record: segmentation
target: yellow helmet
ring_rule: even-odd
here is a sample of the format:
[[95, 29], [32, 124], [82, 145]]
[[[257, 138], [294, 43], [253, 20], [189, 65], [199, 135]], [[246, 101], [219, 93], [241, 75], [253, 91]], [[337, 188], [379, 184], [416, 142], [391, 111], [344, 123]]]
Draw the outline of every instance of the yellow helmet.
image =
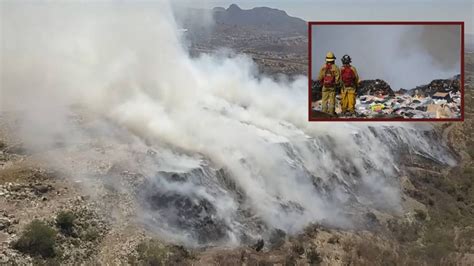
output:
[[326, 55], [326, 62], [334, 62], [336, 58], [333, 52], [328, 52]]

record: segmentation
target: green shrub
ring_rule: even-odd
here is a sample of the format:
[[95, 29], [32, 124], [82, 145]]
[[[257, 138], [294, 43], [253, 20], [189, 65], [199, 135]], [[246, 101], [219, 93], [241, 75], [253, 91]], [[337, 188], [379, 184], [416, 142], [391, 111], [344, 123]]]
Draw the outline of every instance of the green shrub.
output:
[[24, 253], [27, 253], [34, 256], [39, 255], [46, 258], [55, 256], [56, 234], [55, 230], [42, 221], [34, 220], [26, 226], [21, 236], [17, 241], [13, 243], [13, 247], [18, 250]]
[[389, 230], [393, 233], [394, 237], [400, 242], [404, 243], [416, 241], [419, 238], [421, 230], [421, 223], [417, 222], [411, 223], [407, 221], [398, 221], [394, 219], [387, 221], [387, 226]]
[[56, 256], [56, 257], [51, 258], [47, 258], [35, 257], [32, 264], [36, 266], [59, 266], [61, 265], [59, 257], [61, 256], [57, 255]]
[[297, 265], [297, 261], [295, 257], [296, 256], [291, 255], [289, 257], [288, 255], [285, 259], [285, 261], [284, 265], [287, 266], [293, 266]]
[[336, 235], [331, 236], [328, 240], [329, 245], [330, 244], [334, 244], [339, 243], [339, 237]]
[[87, 241], [94, 241], [99, 238], [99, 231], [94, 228], [88, 228], [84, 233], [82, 238]]
[[137, 251], [139, 260], [145, 265], [165, 265], [168, 258], [167, 250], [165, 246], [158, 241], [152, 239], [152, 240], [141, 242], [137, 247]]
[[68, 211], [62, 211], [57, 215], [56, 220], [56, 226], [62, 230], [64, 232], [68, 233], [72, 232], [72, 230], [74, 226], [75, 215], [72, 212]]
[[472, 167], [465, 167], [463, 170], [463, 174], [467, 177], [473, 177], [474, 175], [474, 168]]
[[424, 211], [419, 209], [415, 209], [415, 215], [414, 215], [416, 219], [422, 221], [426, 220], [427, 216], [427, 215]]
[[310, 265], [319, 265], [322, 261], [321, 255], [317, 251], [315, 248], [311, 248], [308, 252], [307, 254], [307, 258]]
[[299, 243], [296, 243], [296, 244], [292, 246], [292, 251], [298, 255], [303, 255], [305, 251], [303, 245]]
[[172, 246], [163, 244], [159, 241], [155, 239], [148, 240], [144, 240], [137, 246], [136, 251], [138, 256], [128, 258], [129, 264], [136, 265], [188, 265], [188, 261], [191, 259], [195, 259], [195, 256], [184, 247], [179, 245], [174, 245]]

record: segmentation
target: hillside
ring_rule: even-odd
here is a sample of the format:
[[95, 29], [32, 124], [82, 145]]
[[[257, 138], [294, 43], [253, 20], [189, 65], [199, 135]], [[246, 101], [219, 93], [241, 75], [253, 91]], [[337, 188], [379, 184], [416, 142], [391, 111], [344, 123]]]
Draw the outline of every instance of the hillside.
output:
[[215, 8], [211, 10], [198, 9], [176, 10], [177, 18], [179, 25], [188, 30], [184, 36], [190, 41], [190, 53], [194, 56], [215, 52], [224, 48], [249, 55], [258, 65], [261, 72], [274, 76], [284, 73], [291, 76], [296, 75], [305, 75], [307, 71], [307, 28], [304, 20], [288, 16], [285, 11], [264, 7], [254, 8], [247, 11], [234, 4], [226, 8]]
[[[48, 13], [48, 20], [15, 21], [19, 8], [5, 13], [6, 43], [10, 53], [0, 53], [5, 63], [1, 74], [15, 73], [1, 85], [12, 109], [0, 108], [0, 264], [9, 265], [472, 265], [474, 261], [474, 163], [473, 54], [466, 54], [466, 120], [459, 123], [319, 124], [306, 122], [306, 80], [278, 81], [255, 74], [242, 58], [196, 57], [176, 48], [175, 28], [169, 28], [168, 13], [146, 13], [147, 9], [96, 10], [91, 18], [89, 10], [74, 9]], [[224, 25], [208, 46], [192, 44], [191, 52], [215, 52], [217, 39], [238, 45], [264, 33], [255, 30], [250, 38], [244, 27]], [[267, 55], [278, 61], [280, 73], [294, 74], [295, 55], [284, 49]], [[261, 47], [290, 42], [287, 38], [269, 32], [253, 42]], [[50, 38], [40, 38], [33, 42], [11, 43], [12, 37], [44, 36], [48, 29]], [[92, 21], [94, 27], [85, 27], [76, 21]], [[88, 49], [63, 49], [82, 43]], [[51, 21], [61, 21], [60, 27], [47, 27]], [[252, 48], [246, 53], [257, 56], [259, 50]]]
[[[177, 195], [157, 193], [157, 188], [147, 183], [140, 165], [118, 164], [108, 159], [117, 151], [107, 144], [91, 144], [93, 149], [89, 151], [66, 146], [34, 153], [27, 150], [20, 139], [11, 134], [15, 126], [14, 113], [1, 113], [0, 119], [0, 204], [2, 211], [0, 219], [1, 262], [8, 263], [46, 262], [42, 257], [28, 255], [15, 250], [12, 245], [22, 233], [26, 225], [34, 219], [44, 220], [58, 231], [54, 246], [61, 255], [46, 260], [47, 263], [58, 262], [106, 263], [159, 261], [184, 265], [217, 265], [225, 262], [237, 265], [244, 263], [287, 263], [362, 264], [372, 263], [377, 264], [468, 264], [473, 262], [474, 206], [472, 175], [473, 171], [474, 143], [470, 137], [474, 128], [472, 104], [472, 83], [466, 86], [466, 119], [465, 123], [437, 124], [437, 131], [424, 133], [424, 138], [432, 144], [445, 141], [458, 161], [457, 165], [449, 166], [428, 154], [401, 148], [397, 159], [400, 168], [397, 179], [402, 189], [402, 212], [398, 214], [377, 208], [357, 207], [359, 214], [352, 212], [356, 227], [348, 230], [317, 224], [309, 226], [301, 233], [292, 235], [277, 231], [270, 234], [262, 243], [263, 251], [250, 238], [248, 244], [236, 249], [222, 248], [218, 245], [212, 248], [200, 249], [187, 248], [156, 238], [134, 218], [143, 208], [136, 205], [145, 196], [158, 204], [149, 207], [165, 211], [172, 206], [190, 208], [186, 213], [187, 222], [182, 221], [184, 228], [198, 228], [203, 241], [221, 238], [226, 230], [218, 220], [199, 220], [198, 216], [217, 211], [204, 200], [197, 205]], [[52, 168], [40, 158], [55, 158], [62, 161], [64, 168], [69, 164], [78, 166], [84, 156], [94, 154], [100, 161], [84, 163], [96, 173], [93, 179], [69, 176], [59, 169]], [[74, 212], [75, 218], [73, 235], [62, 231], [55, 223], [56, 216], [62, 211]], [[236, 184], [231, 182], [226, 172], [222, 171], [220, 175], [225, 188], [242, 195]], [[186, 174], [166, 174], [167, 181], [182, 184], [191, 176]], [[158, 155], [152, 150], [137, 153], [143, 162]], [[381, 138], [390, 137], [393, 133], [372, 128], [373, 132]], [[472, 81], [473, 69], [468, 68], [467, 78]], [[468, 56], [468, 63], [472, 65], [473, 58]], [[195, 178], [203, 174], [194, 171]], [[84, 190], [85, 181], [89, 189]]]

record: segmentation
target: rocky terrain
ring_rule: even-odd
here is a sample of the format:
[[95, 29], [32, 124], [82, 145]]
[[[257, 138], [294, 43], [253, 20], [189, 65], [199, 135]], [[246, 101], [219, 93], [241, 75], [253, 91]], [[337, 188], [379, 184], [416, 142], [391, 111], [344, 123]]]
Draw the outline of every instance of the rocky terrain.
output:
[[[0, 157], [0, 237], [2, 249], [0, 260], [3, 264], [49, 264], [98, 263], [107, 264], [126, 263], [152, 265], [158, 263], [186, 265], [242, 265], [278, 264], [291, 265], [320, 264], [325, 265], [385, 265], [390, 264], [427, 265], [446, 264], [469, 265], [474, 262], [474, 187], [473, 181], [474, 165], [472, 159], [474, 155], [473, 129], [472, 88], [470, 82], [466, 87], [466, 122], [460, 123], [435, 124], [435, 134], [440, 142], [445, 141], [458, 160], [457, 164], [450, 167], [422, 155], [413, 153], [401, 153], [399, 182], [403, 190], [403, 212], [397, 215], [367, 209], [362, 210], [358, 225], [352, 230], [334, 228], [317, 224], [309, 226], [298, 235], [275, 234], [271, 240], [254, 242], [240, 248], [187, 248], [172, 244], [155, 237], [135, 219], [136, 211], [131, 195], [126, 192], [121, 192], [108, 185], [106, 179], [99, 179], [93, 184], [84, 184], [82, 180], [62, 173], [60, 169], [51, 169], [43, 159], [53, 151], [32, 152], [23, 148], [21, 141], [9, 133], [15, 125], [14, 113], [2, 113], [0, 117], [1, 128]], [[53, 232], [51, 239], [53, 253], [42, 254], [18, 246], [28, 227], [36, 219]], [[136, 174], [116, 166], [98, 163], [96, 170], [101, 173], [113, 173], [120, 183], [136, 186], [141, 180]], [[72, 214], [73, 219], [66, 231], [58, 220], [64, 212]], [[473, 80], [473, 57], [468, 57], [467, 80]], [[44, 240], [43, 231], [37, 229]]]
[[[336, 265], [437, 264], [454, 264], [469, 265], [474, 260], [474, 231], [473, 164], [474, 148], [471, 136], [473, 127], [471, 107], [464, 123], [437, 125], [440, 141], [446, 141], [459, 160], [458, 166], [450, 167], [415, 154], [402, 154], [403, 162], [399, 180], [403, 190], [403, 201], [404, 211], [399, 215], [388, 215], [382, 212], [365, 210], [362, 214], [359, 227], [352, 230], [344, 230], [316, 224], [308, 227], [303, 233], [295, 235], [277, 234], [271, 242], [254, 243], [240, 248], [224, 248], [190, 249], [177, 246], [155, 237], [135, 220], [129, 197], [99, 181], [94, 185], [99, 189], [92, 196], [86, 191], [80, 181], [51, 170], [41, 163], [41, 154], [32, 154], [21, 149], [21, 145], [2, 135], [2, 153], [0, 176], [0, 204], [2, 208], [0, 230], [2, 250], [1, 263], [27, 264], [32, 263], [44, 264], [101, 263], [106, 264], [127, 263], [148, 265], [165, 264], [213, 265], [270, 264], [299, 265], [308, 264]], [[42, 221], [56, 233], [53, 239], [55, 256], [40, 255], [15, 248], [15, 243], [23, 236], [27, 226], [34, 220]], [[62, 230], [57, 221], [60, 212], [71, 212], [75, 218], [72, 223], [72, 233]], [[100, 171], [117, 171], [123, 182], [138, 182], [134, 173], [111, 168]], [[2, 114], [2, 122], [7, 118]]]

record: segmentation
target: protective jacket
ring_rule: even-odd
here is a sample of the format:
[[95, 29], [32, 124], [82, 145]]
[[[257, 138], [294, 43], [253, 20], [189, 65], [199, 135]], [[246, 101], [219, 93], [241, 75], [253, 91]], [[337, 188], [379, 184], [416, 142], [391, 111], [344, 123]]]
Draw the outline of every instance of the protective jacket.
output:
[[324, 87], [330, 88], [334, 88], [335, 87], [339, 84], [340, 80], [340, 72], [338, 68], [335, 64], [327, 63], [321, 67], [321, 68], [319, 72], [318, 79]]
[[322, 111], [331, 114], [335, 114], [336, 91], [336, 87], [340, 84], [340, 73], [339, 69], [335, 64], [331, 63], [325, 63], [321, 68], [319, 72], [318, 79], [323, 86], [322, 91]]
[[357, 71], [355, 67], [351, 65], [343, 65], [340, 70], [341, 76], [341, 80], [344, 86], [344, 87], [348, 87], [357, 88], [359, 81], [359, 76]]

